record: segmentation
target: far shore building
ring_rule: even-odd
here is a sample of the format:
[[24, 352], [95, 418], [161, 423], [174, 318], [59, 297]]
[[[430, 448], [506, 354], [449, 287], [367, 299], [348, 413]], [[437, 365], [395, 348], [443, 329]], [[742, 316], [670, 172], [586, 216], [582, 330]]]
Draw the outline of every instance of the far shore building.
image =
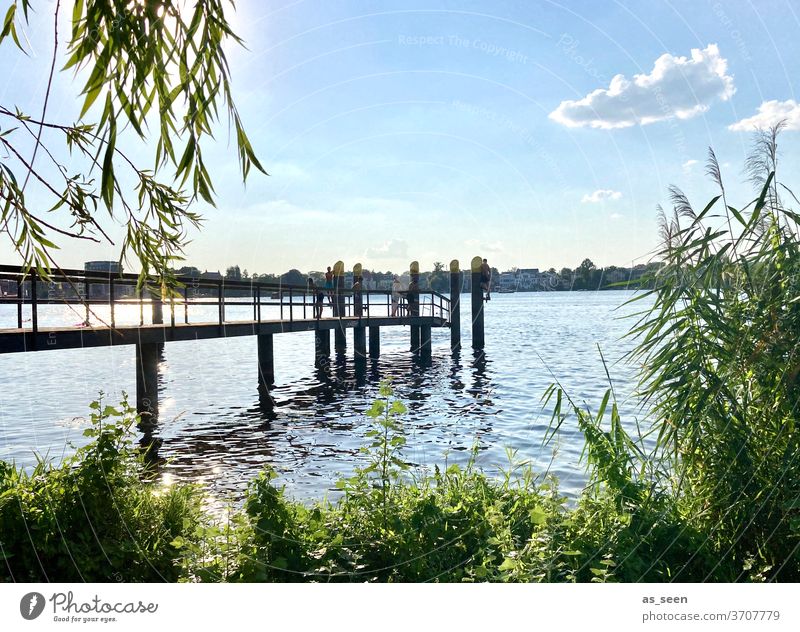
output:
[[[123, 274], [123, 265], [118, 261], [111, 261], [99, 260], [85, 262], [84, 269], [87, 272], [96, 272], [100, 273], [107, 278], [119, 276]], [[88, 299], [108, 300], [110, 296], [110, 284], [101, 282], [88, 284]], [[115, 291], [115, 295], [119, 296], [122, 291]]]

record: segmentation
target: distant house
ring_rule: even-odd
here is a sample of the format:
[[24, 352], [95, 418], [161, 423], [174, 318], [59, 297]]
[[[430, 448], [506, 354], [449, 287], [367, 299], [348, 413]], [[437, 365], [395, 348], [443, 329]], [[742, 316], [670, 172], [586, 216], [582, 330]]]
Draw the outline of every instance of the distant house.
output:
[[542, 289], [542, 281], [543, 277], [538, 268], [524, 269], [517, 269], [517, 290], [530, 291]]
[[0, 296], [17, 296], [17, 286], [16, 281], [10, 280], [0, 279]]
[[[84, 269], [87, 272], [95, 272], [102, 273], [106, 277], [118, 276], [123, 273], [123, 267], [119, 261], [107, 261], [99, 260], [85, 262]], [[110, 284], [101, 282], [89, 284], [88, 299], [108, 299], [110, 294]]]
[[499, 280], [496, 285], [497, 289], [505, 291], [512, 291], [517, 289], [517, 277], [513, 271], [508, 271], [500, 274]]
[[213, 272], [206, 271], [200, 274], [200, 278], [204, 280], [219, 281], [223, 280], [223, 275], [219, 271]]

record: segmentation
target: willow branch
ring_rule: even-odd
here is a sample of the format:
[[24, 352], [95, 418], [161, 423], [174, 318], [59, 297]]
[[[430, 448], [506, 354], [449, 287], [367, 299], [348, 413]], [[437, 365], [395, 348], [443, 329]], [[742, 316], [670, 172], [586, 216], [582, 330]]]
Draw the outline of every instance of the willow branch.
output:
[[[51, 90], [58, 49], [58, 17], [61, 0], [57, 0], [54, 13], [54, 45], [47, 86], [42, 111], [41, 119], [45, 120]], [[40, 125], [29, 167], [28, 172], [22, 186], [22, 192], [24, 193], [31, 175], [33, 171], [33, 167], [40, 144], [43, 127]]]

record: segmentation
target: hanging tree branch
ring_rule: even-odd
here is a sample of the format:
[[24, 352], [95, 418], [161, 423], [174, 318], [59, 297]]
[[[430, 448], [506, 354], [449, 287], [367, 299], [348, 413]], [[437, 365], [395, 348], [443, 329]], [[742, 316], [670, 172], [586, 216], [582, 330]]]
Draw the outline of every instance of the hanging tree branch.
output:
[[[64, 125], [48, 120], [48, 106], [56, 75], [54, 67], [59, 56], [58, 15], [62, 0], [55, 2], [53, 54], [41, 116], [37, 121], [9, 104], [0, 104], [0, 115], [20, 124], [15, 128], [0, 127], [0, 143], [25, 172], [22, 179], [4, 162], [0, 171], [0, 231], [6, 234], [26, 264], [46, 278], [56, 264], [49, 251], [59, 249], [58, 239], [96, 240], [95, 232], [111, 243], [108, 226], [121, 223], [125, 234], [120, 246], [120, 259], [132, 258], [141, 268], [140, 284], [151, 274], [164, 286], [171, 285], [173, 264], [182, 258], [191, 230], [200, 226], [202, 218], [192, 207], [199, 203], [214, 204], [214, 187], [203, 157], [202, 147], [213, 134], [223, 108], [235, 134], [240, 169], [244, 181], [253, 168], [265, 173], [246, 134], [232, 97], [229, 66], [224, 49], [227, 42], [242, 43], [225, 18], [224, 0], [197, 0], [191, 6], [179, 0], [147, 0], [133, 3], [126, 0], [72, 0], [71, 34], [63, 71], [72, 71], [86, 77], [80, 96], [81, 108], [77, 123]], [[26, 190], [33, 185], [55, 200], [50, 210], [56, 219], [63, 206], [72, 216], [72, 229], [60, 228], [58, 220], [45, 221], [28, 207]], [[30, 0], [13, 0], [0, 29], [0, 46], [9, 37], [24, 54], [17, 27], [28, 22]], [[64, 132], [63, 150], [77, 150], [86, 163], [72, 177], [59, 159], [57, 147], [43, 132], [48, 129]], [[152, 146], [155, 169], [142, 169], [120, 149], [130, 141]], [[63, 192], [35, 165], [39, 149], [46, 153], [66, 183]], [[26, 159], [15, 135], [21, 126], [35, 141], [30, 159]], [[119, 179], [116, 165], [121, 161], [134, 171], [136, 184], [131, 188]]]

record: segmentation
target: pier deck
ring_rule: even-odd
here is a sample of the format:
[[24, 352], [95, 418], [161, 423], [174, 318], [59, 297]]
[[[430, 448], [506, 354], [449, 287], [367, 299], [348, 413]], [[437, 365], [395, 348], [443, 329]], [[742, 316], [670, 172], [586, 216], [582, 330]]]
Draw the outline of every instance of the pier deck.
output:
[[317, 319], [242, 321], [193, 323], [126, 325], [121, 326], [53, 327], [37, 328], [37, 332], [23, 328], [0, 329], [0, 353], [8, 353], [154, 343], [299, 332], [340, 330], [361, 327], [409, 326], [424, 327], [447, 327], [448, 320], [440, 316], [387, 316], [383, 317], [325, 317]]

